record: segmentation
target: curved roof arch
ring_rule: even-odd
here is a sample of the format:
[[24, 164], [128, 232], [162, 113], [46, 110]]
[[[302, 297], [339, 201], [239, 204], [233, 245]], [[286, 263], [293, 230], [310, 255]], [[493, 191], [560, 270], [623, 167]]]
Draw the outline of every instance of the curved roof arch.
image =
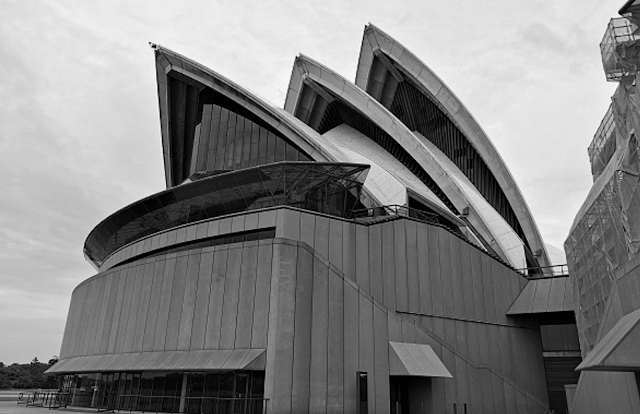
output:
[[[505, 235], [490, 229], [491, 224], [478, 212], [476, 203], [442, 165], [440, 161], [415, 134], [411, 131], [382, 105], [357, 86], [348, 81], [330, 69], [303, 55], [299, 55], [296, 59], [285, 103], [285, 110], [304, 118], [303, 122], [314, 123], [315, 113], [324, 109], [318, 107], [318, 102], [307, 102], [304, 88], [311, 88], [325, 100], [340, 100], [361, 113], [380, 128], [409, 154], [435, 183], [445, 196], [443, 202], [456, 213], [468, 210], [467, 220], [485, 243], [485, 247], [494, 251], [510, 264], [517, 268], [523, 266], [522, 262], [517, 261], [503, 250], [504, 244], [490, 242]], [[325, 111], [327, 106], [323, 104]]]
[[[411, 52], [384, 32], [370, 23], [365, 27], [356, 76], [356, 85], [370, 93], [388, 109], [395, 92], [393, 85], [408, 79], [450, 119], [466, 139], [473, 151], [477, 153], [504, 195], [517, 221], [509, 223], [516, 229], [519, 225], [531, 250], [537, 253], [538, 264], [544, 266], [549, 264], [548, 255], [537, 226], [519, 189], [504, 162], [484, 131], [456, 96], [434, 72]], [[508, 211], [494, 201], [492, 205], [498, 210], [504, 210], [503, 217], [509, 222]], [[382, 65], [387, 70], [382, 72], [374, 68], [374, 64]], [[475, 186], [480, 185], [473, 176], [468, 176]], [[386, 85], [384, 77], [391, 79], [390, 86]], [[486, 193], [482, 195], [491, 203], [491, 198]]]

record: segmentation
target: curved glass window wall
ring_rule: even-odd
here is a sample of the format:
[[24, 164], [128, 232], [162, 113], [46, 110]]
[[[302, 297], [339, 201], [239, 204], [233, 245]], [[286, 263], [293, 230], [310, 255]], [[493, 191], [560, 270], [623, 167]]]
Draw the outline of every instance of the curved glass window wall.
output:
[[303, 162], [289, 162], [285, 161], [231, 172], [209, 175], [202, 173], [193, 177], [198, 179], [153, 195], [125, 207], [104, 220], [94, 228], [85, 241], [84, 252], [91, 261], [100, 266], [108, 256], [125, 245], [142, 238], [184, 224], [250, 210], [275, 206], [291, 206], [343, 217], [351, 217], [351, 211], [365, 207], [361, 202], [361, 191], [369, 166], [361, 164]]

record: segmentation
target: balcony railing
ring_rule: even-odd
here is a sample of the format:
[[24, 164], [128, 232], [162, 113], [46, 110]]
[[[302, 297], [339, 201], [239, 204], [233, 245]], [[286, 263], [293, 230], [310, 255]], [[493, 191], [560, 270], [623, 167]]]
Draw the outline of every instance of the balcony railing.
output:
[[558, 265], [538, 267], [533, 267], [518, 269], [517, 270], [526, 277], [532, 279], [546, 278], [568, 276], [569, 274], [569, 270], [567, 264], [561, 264], [563, 265]]
[[353, 219], [359, 221], [371, 221], [398, 216], [412, 218], [435, 224], [440, 224], [439, 217], [437, 214], [398, 205], [389, 205], [385, 206], [363, 209], [353, 210]]

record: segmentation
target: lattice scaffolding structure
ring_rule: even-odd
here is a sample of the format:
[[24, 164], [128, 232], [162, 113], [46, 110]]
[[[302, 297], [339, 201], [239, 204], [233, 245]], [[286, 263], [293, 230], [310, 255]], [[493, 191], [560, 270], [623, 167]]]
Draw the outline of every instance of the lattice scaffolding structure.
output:
[[603, 65], [604, 70], [608, 81], [621, 82], [632, 81], [640, 63], [640, 37], [637, 32], [639, 27], [624, 17], [611, 19], [600, 45]]
[[613, 113], [613, 105], [610, 105], [605, 114], [602, 121], [593, 138], [591, 143], [588, 148], [588, 152], [591, 166], [591, 170], [594, 182], [597, 180], [611, 159], [616, 150], [615, 123]]

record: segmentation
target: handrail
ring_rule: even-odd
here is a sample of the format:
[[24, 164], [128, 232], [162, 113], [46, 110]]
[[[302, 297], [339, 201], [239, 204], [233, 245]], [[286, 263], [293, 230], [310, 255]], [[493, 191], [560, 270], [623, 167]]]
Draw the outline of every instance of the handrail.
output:
[[353, 210], [352, 213], [352, 217], [354, 220], [365, 219], [373, 219], [396, 216], [408, 217], [432, 223], [440, 224], [437, 214], [428, 212], [421, 210], [400, 205], [386, 205], [384, 206]]
[[562, 264], [558, 265], [533, 267], [518, 269], [517, 270], [524, 275], [529, 279], [538, 279], [558, 277], [564, 277], [569, 276], [569, 270], [567, 264]]

